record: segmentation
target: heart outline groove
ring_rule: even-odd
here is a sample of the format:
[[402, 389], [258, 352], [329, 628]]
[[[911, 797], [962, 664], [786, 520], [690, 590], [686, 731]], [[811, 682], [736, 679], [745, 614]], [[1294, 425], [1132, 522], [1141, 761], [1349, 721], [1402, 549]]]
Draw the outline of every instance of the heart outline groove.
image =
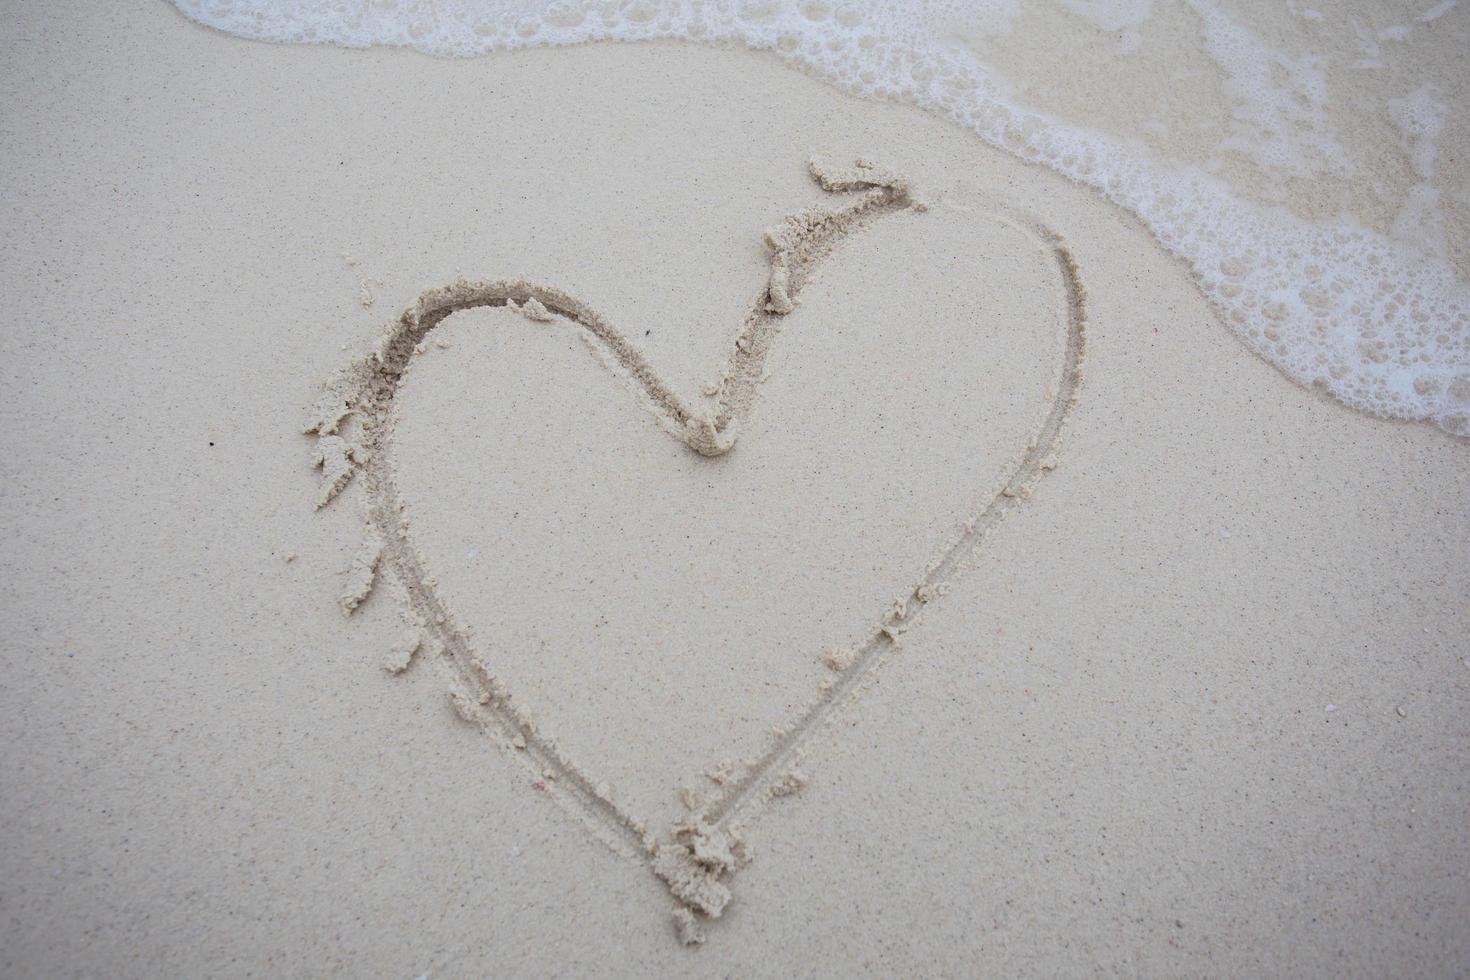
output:
[[520, 280], [460, 282], [422, 293], [416, 304], [390, 323], [373, 351], [355, 359], [328, 383], [304, 432], [317, 437], [315, 463], [323, 472], [318, 507], [326, 506], [360, 473], [368, 539], [354, 562], [340, 605], [350, 615], [385, 569], [393, 575], [420, 630], [420, 642], [396, 669], [426, 645], [450, 674], [450, 702], [459, 716], [510, 745], [544, 791], [576, 816], [609, 848], [648, 865], [676, 898], [675, 921], [684, 942], [703, 942], [702, 921], [719, 918], [731, 899], [730, 878], [746, 858], [741, 829], [762, 803], [795, 791], [804, 779], [797, 767], [806, 743], [843, 704], [856, 700], [864, 683], [990, 532], [1055, 464], [1057, 445], [1078, 398], [1086, 343], [1085, 294], [1076, 264], [1060, 235], [1036, 220], [999, 209], [989, 217], [1023, 232], [1053, 258], [1062, 287], [1065, 336], [1050, 409], [1020, 459], [991, 500], [964, 520], [960, 534], [910, 591], [890, 609], [832, 680], [824, 681], [761, 755], [728, 781], [712, 799], [689, 804], [690, 813], [660, 837], [613, 800], [610, 789], [578, 767], [493, 674], [436, 590], [425, 562], [412, 545], [391, 457], [394, 397], [410, 362], [434, 328], [454, 312], [482, 306], [507, 308], [539, 321], [566, 320], [614, 358], [667, 433], [703, 457], [719, 456], [733, 449], [752, 407], [781, 318], [796, 307], [802, 287], [843, 240], [888, 213], [925, 209], [903, 177], [860, 161], [847, 168], [829, 168], [813, 160], [809, 172], [824, 191], [856, 195], [840, 208], [813, 206], [797, 211], [765, 235], [771, 271], [742, 323], [710, 412], [695, 412], [674, 395], [627, 337], [581, 301], [557, 288]]

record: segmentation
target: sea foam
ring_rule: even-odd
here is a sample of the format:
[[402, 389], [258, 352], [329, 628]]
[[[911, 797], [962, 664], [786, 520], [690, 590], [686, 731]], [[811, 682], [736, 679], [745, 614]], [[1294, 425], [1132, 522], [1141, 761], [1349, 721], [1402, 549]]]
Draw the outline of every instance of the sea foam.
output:
[[[1381, 106], [1410, 177], [1391, 228], [1376, 227], [1345, 210], [1332, 217], [1304, 216], [1283, 205], [1300, 181], [1361, 179], [1364, 167], [1347, 147], [1352, 110], [1330, 104], [1328, 71], [1374, 72], [1386, 56], [1384, 47], [1453, 13], [1454, 0], [1437, 3], [1406, 25], [1391, 25], [1358, 42], [1345, 69], [1327, 55], [1271, 47], [1236, 14], [1211, 0], [1189, 0], [1196, 45], [1213, 63], [1227, 117], [1218, 141], [1219, 153], [1243, 159], [1278, 200], [1256, 193], [1218, 167], [1182, 161], [1151, 147], [1146, 132], [1107, 131], [1028, 106], [984, 52], [1003, 44], [1022, 10], [1012, 2], [764, 0], [457, 0], [175, 0], [186, 16], [228, 33], [275, 42], [408, 47], [444, 57], [599, 40], [677, 39], [734, 42], [774, 51], [783, 59], [852, 93], [896, 98], [945, 115], [996, 146], [1088, 185], [1138, 217], [1164, 247], [1186, 261], [1204, 295], [1244, 343], [1296, 381], [1326, 390], [1350, 406], [1387, 418], [1429, 420], [1457, 436], [1470, 437], [1470, 289], [1449, 256], [1435, 160], [1446, 104], [1432, 79]], [[1150, 0], [1058, 0], [1059, 15], [1082, 19], [1117, 40], [1119, 53], [1136, 50], [1155, 13]], [[1308, 26], [1324, 15], [1288, 0], [1292, 15]], [[1057, 79], [1057, 86], [1088, 85], [1088, 79]], [[1149, 120], [1148, 127], [1168, 129], [1166, 118]]]

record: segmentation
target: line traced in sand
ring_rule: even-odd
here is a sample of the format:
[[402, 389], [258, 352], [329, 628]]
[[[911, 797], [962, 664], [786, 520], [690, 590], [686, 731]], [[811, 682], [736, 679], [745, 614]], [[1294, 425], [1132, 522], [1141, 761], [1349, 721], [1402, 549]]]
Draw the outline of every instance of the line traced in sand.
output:
[[[848, 168], [828, 168], [812, 160], [811, 175], [826, 192], [857, 194], [840, 208], [813, 206], [795, 212], [765, 234], [771, 266], [766, 284], [742, 322], [709, 411], [695, 412], [680, 400], [627, 338], [589, 306], [559, 289], [522, 280], [462, 282], [424, 292], [386, 331], [373, 351], [353, 361], [329, 383], [306, 432], [317, 436], [316, 461], [324, 476], [318, 507], [333, 499], [360, 472], [373, 562], [360, 560], [342, 607], [350, 614], [372, 587], [373, 564], [395, 576], [437, 659], [451, 668], [450, 703], [463, 718], [502, 735], [536, 777], [536, 785], [577, 814], [596, 836], [621, 855], [645, 858], [679, 901], [678, 920], [719, 917], [730, 900], [729, 882], [742, 852], [739, 823], [764, 801], [796, 791], [803, 779], [793, 765], [804, 745], [840, 705], [857, 697], [863, 681], [985, 537], [1030, 490], [1048, 467], [1078, 393], [1085, 340], [1084, 292], [1075, 263], [1059, 236], [1035, 222], [994, 217], [1026, 233], [1054, 257], [1063, 286], [1066, 336], [1056, 396], [1040, 429], [998, 493], [964, 527], [957, 539], [852, 655], [836, 681], [825, 683], [761, 757], [728, 779], [719, 797], [699, 805], [661, 841], [638, 819], [613, 800], [609, 787], [578, 768], [493, 674], [439, 595], [410, 537], [392, 458], [393, 401], [410, 362], [433, 329], [454, 312], [477, 307], [505, 307], [538, 321], [567, 320], [608, 352], [643, 392], [654, 415], [671, 435], [702, 456], [719, 456], [732, 450], [750, 413], [781, 319], [799, 303], [799, 294], [817, 267], [844, 239], [885, 214], [925, 207], [914, 198], [906, 179], [861, 161]], [[703, 935], [696, 929], [680, 929], [681, 935]]]

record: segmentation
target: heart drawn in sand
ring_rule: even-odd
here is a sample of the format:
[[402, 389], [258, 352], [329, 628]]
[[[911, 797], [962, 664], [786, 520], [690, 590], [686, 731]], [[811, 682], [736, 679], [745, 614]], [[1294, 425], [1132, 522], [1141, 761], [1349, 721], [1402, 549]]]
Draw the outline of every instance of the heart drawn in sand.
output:
[[1077, 396], [1084, 342], [1083, 292], [1074, 263], [1058, 235], [1033, 221], [999, 212], [990, 216], [1024, 233], [1052, 258], [1064, 298], [1065, 338], [1049, 410], [995, 496], [963, 519], [958, 536], [907, 595], [875, 617], [863, 643], [829, 661], [835, 675], [816, 690], [763, 753], [721, 779], [721, 791], [659, 834], [613, 799], [607, 784], [577, 765], [506, 687], [451, 612], [411, 539], [393, 462], [394, 400], [406, 370], [433, 330], [451, 313], [477, 307], [503, 307], [543, 322], [564, 321], [578, 329], [629, 378], [667, 433], [701, 457], [720, 457], [735, 448], [753, 408], [771, 347], [816, 268], [840, 243], [886, 215], [909, 209], [923, 210], [903, 178], [865, 163], [834, 170], [812, 163], [811, 174], [826, 192], [853, 194], [840, 208], [811, 207], [790, 215], [765, 237], [770, 254], [770, 277], [742, 323], [710, 409], [695, 410], [679, 399], [626, 336], [587, 305], [561, 290], [520, 280], [463, 282], [426, 292], [388, 328], [375, 349], [352, 362], [329, 383], [306, 432], [315, 435], [323, 482], [318, 507], [327, 504], [357, 475], [363, 491], [368, 540], [351, 569], [342, 607], [350, 614], [368, 594], [380, 573], [394, 577], [422, 631], [419, 645], [451, 674], [450, 699], [457, 714], [513, 748], [547, 793], [582, 817], [614, 849], [646, 862], [677, 898], [676, 920], [685, 941], [699, 941], [701, 920], [720, 917], [730, 899], [730, 877], [745, 858], [740, 831], [763, 802], [796, 791], [805, 777], [793, 766], [808, 739], [834, 711], [854, 697], [862, 683], [993, 528], [1053, 464], [1058, 438]]

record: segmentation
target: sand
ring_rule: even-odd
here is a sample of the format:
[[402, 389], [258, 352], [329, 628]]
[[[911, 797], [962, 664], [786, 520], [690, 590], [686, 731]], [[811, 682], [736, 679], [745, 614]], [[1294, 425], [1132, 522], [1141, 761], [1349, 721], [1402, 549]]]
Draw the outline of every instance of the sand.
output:
[[[756, 53], [665, 44], [531, 52], [451, 63], [404, 52], [280, 48], [225, 39], [152, 4], [124, 27], [68, 3], [16, 16], [6, 43], [4, 298], [20, 322], [4, 335], [4, 684], [0, 972], [21, 975], [1132, 973], [1452, 974], [1470, 958], [1470, 840], [1465, 836], [1470, 686], [1470, 455], [1443, 431], [1366, 418], [1294, 384], [1243, 348], [1145, 231], [1091, 194], [911, 109], [847, 98]], [[375, 349], [406, 368], [375, 434], [354, 418], [320, 440], [320, 383]], [[782, 218], [859, 199], [874, 185], [889, 205], [783, 281]], [[836, 168], [866, 159], [884, 181], [825, 191], [808, 168], [814, 158]]]

